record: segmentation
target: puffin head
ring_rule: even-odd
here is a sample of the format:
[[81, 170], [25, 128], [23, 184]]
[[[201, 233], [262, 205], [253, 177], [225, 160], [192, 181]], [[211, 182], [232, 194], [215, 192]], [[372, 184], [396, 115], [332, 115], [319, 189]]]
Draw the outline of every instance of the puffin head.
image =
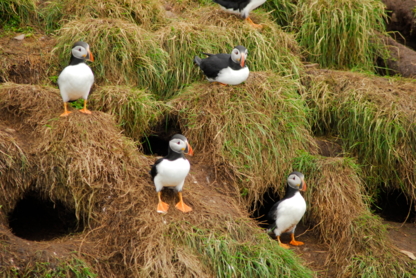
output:
[[180, 134], [177, 134], [173, 136], [169, 142], [169, 146], [171, 150], [178, 153], [182, 153], [187, 154], [191, 156], [193, 155], [193, 150], [191, 146], [190, 146], [186, 137]]
[[91, 52], [87, 43], [82, 41], [77, 41], [73, 46], [72, 50], [72, 54], [75, 58], [83, 60], [85, 60], [93, 62], [94, 60], [93, 54]]
[[304, 180], [304, 176], [302, 173], [295, 171], [288, 176], [287, 182], [289, 186], [300, 191], [306, 191], [306, 183]]
[[241, 67], [244, 67], [245, 65], [245, 61], [247, 57], [248, 53], [247, 49], [243, 46], [241, 46], [239, 45], [234, 48], [231, 54], [231, 58], [233, 62], [238, 63], [239, 63]]

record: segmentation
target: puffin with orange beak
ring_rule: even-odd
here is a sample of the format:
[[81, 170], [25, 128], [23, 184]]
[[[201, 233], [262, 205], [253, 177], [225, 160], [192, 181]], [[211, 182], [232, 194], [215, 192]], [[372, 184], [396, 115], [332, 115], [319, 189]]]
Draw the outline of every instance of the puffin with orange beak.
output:
[[67, 103], [81, 98], [84, 99], [84, 107], [79, 111], [85, 114], [91, 114], [91, 111], [87, 110], [87, 100], [92, 86], [94, 82], [94, 75], [90, 67], [86, 63], [86, 61], [94, 61], [94, 58], [87, 43], [82, 41], [78, 41], [73, 46], [69, 65], [65, 67], [59, 76], [57, 81], [64, 104], [64, 112], [59, 116], [66, 117], [71, 113], [67, 107]]
[[150, 173], [158, 195], [158, 199], [157, 212], [162, 213], [167, 213], [169, 205], [161, 200], [161, 190], [165, 187], [173, 189], [178, 192], [179, 201], [175, 207], [183, 212], [189, 212], [193, 209], [183, 202], [182, 191], [185, 180], [190, 170], [190, 162], [186, 159], [184, 154], [193, 155], [193, 150], [186, 137], [180, 134], [175, 134], [169, 142], [168, 153], [165, 157], [158, 159], [152, 167]]
[[274, 204], [267, 217], [273, 222], [269, 228], [269, 232], [273, 232], [277, 238], [279, 245], [284, 248], [288, 249], [290, 245], [284, 244], [279, 240], [282, 233], [291, 233], [291, 239], [290, 244], [296, 246], [302, 245], [305, 243], [295, 240], [294, 233], [297, 225], [303, 216], [306, 210], [306, 203], [299, 191], [306, 191], [306, 184], [304, 180], [304, 176], [301, 172], [294, 171], [289, 176], [287, 180], [287, 187], [285, 195], [283, 199]]
[[247, 49], [243, 46], [237, 46], [232, 50], [231, 54], [216, 54], [202, 53], [208, 56], [207, 58], [203, 59], [195, 55], [194, 61], [200, 68], [207, 77], [208, 81], [213, 82], [217, 82], [223, 85], [237, 85], [247, 80], [249, 73], [249, 69], [246, 64], [246, 60], [248, 53]]

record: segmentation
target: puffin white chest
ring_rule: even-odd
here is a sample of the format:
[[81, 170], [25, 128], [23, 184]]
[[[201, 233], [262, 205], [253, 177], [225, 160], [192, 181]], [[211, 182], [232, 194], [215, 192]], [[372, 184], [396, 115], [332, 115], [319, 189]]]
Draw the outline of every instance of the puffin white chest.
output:
[[215, 79], [212, 79], [208, 78], [209, 81], [216, 81], [224, 84], [233, 85], [237, 85], [247, 80], [247, 79], [249, 75], [249, 71], [248, 67], [245, 67], [239, 70], [234, 70], [229, 67], [225, 68], [220, 71]]
[[175, 187], [179, 185], [183, 184], [184, 181], [190, 170], [190, 164], [188, 160], [183, 158], [178, 158], [178, 159], [171, 161], [167, 159], [162, 160], [157, 166], [157, 174], [155, 177], [155, 184], [160, 184], [164, 187]]
[[278, 205], [277, 210], [276, 224], [279, 234], [284, 232], [288, 232], [294, 228], [302, 218], [306, 210], [306, 203], [300, 192], [296, 192], [294, 196], [290, 198], [284, 200]]
[[243, 18], [247, 18], [248, 17], [250, 12], [255, 9], [267, 1], [265, 0], [253, 0], [241, 11], [241, 15]]
[[70, 65], [64, 68], [58, 78], [58, 84], [62, 98], [63, 98], [64, 102], [67, 102], [71, 100], [76, 100], [80, 98], [87, 99], [91, 88], [94, 82], [94, 75], [90, 67], [84, 63], [82, 63], [75, 65]]

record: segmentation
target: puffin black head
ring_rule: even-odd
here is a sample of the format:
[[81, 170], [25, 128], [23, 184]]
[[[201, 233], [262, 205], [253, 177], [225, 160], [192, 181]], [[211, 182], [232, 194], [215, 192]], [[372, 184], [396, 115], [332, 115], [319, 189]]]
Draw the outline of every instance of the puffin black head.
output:
[[191, 146], [190, 146], [186, 137], [180, 134], [177, 134], [173, 136], [169, 142], [169, 148], [173, 151], [177, 153], [182, 153], [187, 154], [191, 156], [193, 155], [193, 150]]
[[86, 42], [80, 41], [79, 41], [74, 44], [72, 49], [71, 52], [71, 59], [70, 64], [73, 64], [77, 62], [89, 61], [93, 62], [94, 60], [93, 54], [91, 52], [89, 46]]
[[290, 174], [287, 180], [287, 184], [292, 188], [301, 191], [306, 191], [306, 183], [304, 180], [304, 176], [302, 173], [295, 171]]
[[238, 45], [240, 46], [236, 46], [231, 53], [231, 58], [233, 62], [240, 64], [241, 68], [245, 66], [245, 61], [247, 57], [248, 53], [248, 51], [244, 46]]

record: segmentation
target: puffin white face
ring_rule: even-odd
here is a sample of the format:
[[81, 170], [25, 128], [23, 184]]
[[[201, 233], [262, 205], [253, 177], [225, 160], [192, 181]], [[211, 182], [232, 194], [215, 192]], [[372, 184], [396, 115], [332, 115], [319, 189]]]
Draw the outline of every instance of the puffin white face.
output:
[[304, 176], [302, 173], [298, 172], [294, 172], [290, 174], [287, 181], [288, 185], [293, 188], [302, 191], [306, 191], [306, 184], [304, 180]]
[[76, 58], [85, 60], [94, 61], [93, 55], [92, 54], [89, 49], [89, 45], [87, 43], [83, 42], [78, 42], [76, 43], [75, 43], [72, 49], [72, 55]]
[[184, 136], [180, 135], [175, 135], [169, 142], [170, 149], [175, 152], [187, 154], [192, 156], [193, 154], [193, 150], [191, 146], [189, 144], [187, 140]]
[[239, 63], [241, 67], [244, 67], [246, 58], [247, 58], [248, 52], [248, 51], [245, 47], [241, 46], [236, 46], [233, 50], [231, 54], [231, 58], [233, 62], [238, 63]]

